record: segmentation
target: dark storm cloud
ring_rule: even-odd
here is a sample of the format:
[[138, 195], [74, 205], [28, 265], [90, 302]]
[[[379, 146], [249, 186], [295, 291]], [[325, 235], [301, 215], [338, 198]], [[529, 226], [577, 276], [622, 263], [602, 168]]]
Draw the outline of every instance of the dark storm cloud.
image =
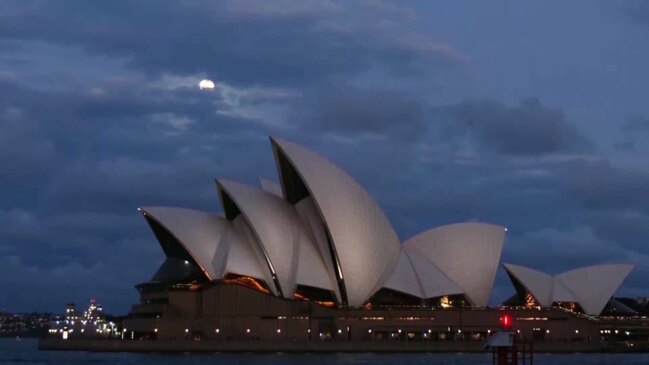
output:
[[394, 222], [406, 233], [403, 238], [436, 225], [467, 221], [481, 221], [504, 225], [510, 229], [508, 235], [519, 235], [523, 232], [539, 230], [549, 226], [563, 229], [570, 225], [571, 216], [574, 212], [566, 205], [561, 186], [566, 167], [564, 163], [524, 162], [516, 162], [502, 156], [482, 156], [464, 161], [452, 161], [447, 153], [433, 154], [433, 159], [417, 165], [408, 173], [414, 176], [405, 181], [397, 180], [392, 193], [384, 197], [391, 200], [388, 211], [395, 212]]
[[567, 121], [561, 111], [548, 108], [535, 98], [525, 99], [514, 107], [494, 100], [467, 101], [451, 105], [432, 107], [419, 95], [407, 91], [392, 89], [362, 89], [346, 85], [338, 88], [329, 88], [310, 96], [295, 118], [295, 124], [317, 128], [324, 133], [332, 133], [344, 138], [362, 138], [398, 142], [403, 149], [402, 153], [409, 156], [411, 148], [418, 148], [419, 144], [434, 145], [472, 144], [471, 148], [506, 155], [528, 157], [550, 154], [588, 152], [593, 151], [593, 145], [574, 125]]
[[647, 188], [649, 184], [649, 174], [635, 169], [614, 167], [607, 160], [596, 162], [583, 162], [575, 165], [567, 177], [564, 186], [566, 199], [576, 205], [582, 219], [593, 231], [600, 238], [625, 248], [635, 255], [639, 255], [645, 258], [633, 257], [632, 262], [642, 263], [645, 271], [649, 251], [647, 247], [647, 237], [649, 237], [649, 192]]
[[588, 222], [596, 234], [606, 240], [614, 241], [621, 246], [625, 247], [639, 254], [649, 255], [646, 247], [649, 242], [649, 215], [641, 212], [633, 211], [613, 211], [601, 212], [589, 212], [586, 216]]
[[590, 144], [573, 125], [566, 121], [562, 112], [545, 107], [537, 98], [524, 99], [518, 106], [509, 106], [496, 101], [469, 101], [453, 106], [441, 108], [441, 115], [449, 118], [445, 127], [444, 131], [452, 136], [468, 136], [484, 149], [508, 155], [533, 155], [563, 152], [585, 151], [589, 149]]
[[636, 0], [632, 1], [624, 2], [624, 7], [622, 8], [626, 13], [632, 19], [638, 23], [645, 25], [649, 25], [649, 5], [646, 1], [640, 0]]
[[633, 141], [618, 141], [613, 144], [613, 146], [616, 150], [621, 151], [631, 151], [635, 150], [635, 142]]
[[623, 130], [626, 132], [649, 132], [649, 117], [640, 115], [636, 115], [628, 118], [627, 120], [623, 125]]
[[14, 52], [19, 51], [23, 49], [19, 42], [3, 40], [0, 40], [0, 49], [3, 53], [4, 54], [0, 56], [0, 59], [6, 59], [11, 52]]
[[[352, 75], [364, 71], [373, 63], [397, 73], [410, 73], [424, 64], [452, 64], [463, 61], [463, 56], [446, 45], [437, 43], [422, 34], [410, 32], [396, 33], [388, 29], [377, 29], [372, 18], [364, 17], [362, 11], [356, 19], [347, 19], [342, 5], [324, 1], [312, 1], [305, 5], [298, 2], [286, 2], [281, 5], [261, 1], [204, 3], [200, 2], [167, 2], [164, 6], [152, 1], [137, 2], [123, 1], [95, 4], [82, 1], [69, 2], [47, 2], [42, 6], [0, 18], [0, 34], [7, 39], [51, 42], [66, 45], [79, 45], [93, 53], [125, 58], [132, 67], [147, 73], [165, 73], [186, 74], [208, 72], [223, 80], [250, 83], [271, 82], [278, 83], [304, 83], [327, 77]], [[387, 12], [387, 16], [394, 16], [393, 12]]]
[[585, 161], [574, 166], [566, 183], [567, 196], [574, 200], [582, 207], [590, 211], [637, 211], [649, 214], [649, 175], [637, 170], [613, 167], [607, 160], [592, 162]]
[[425, 129], [424, 118], [424, 104], [420, 97], [409, 92], [393, 90], [362, 89], [346, 85], [343, 87], [327, 88], [312, 96], [310, 102], [306, 103], [298, 114], [294, 116], [295, 122], [304, 127], [315, 127], [321, 131], [340, 135], [349, 138], [366, 138], [406, 140], [413, 144], [421, 136]]

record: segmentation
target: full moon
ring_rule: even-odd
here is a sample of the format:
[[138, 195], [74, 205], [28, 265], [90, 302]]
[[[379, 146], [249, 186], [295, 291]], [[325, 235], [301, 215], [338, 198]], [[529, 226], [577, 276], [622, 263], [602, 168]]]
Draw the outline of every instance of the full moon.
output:
[[202, 90], [204, 89], [211, 90], [215, 88], [215, 85], [213, 81], [206, 79], [202, 80], [201, 80], [199, 84], [199, 88]]

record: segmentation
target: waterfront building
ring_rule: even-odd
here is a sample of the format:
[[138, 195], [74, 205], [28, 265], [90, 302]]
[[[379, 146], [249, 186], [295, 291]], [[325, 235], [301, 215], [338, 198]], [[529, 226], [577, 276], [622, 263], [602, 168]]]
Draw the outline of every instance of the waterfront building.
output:
[[75, 303], [67, 303], [65, 315], [63, 318], [57, 318], [50, 322], [49, 334], [65, 340], [69, 338], [115, 338], [121, 335], [116, 324], [112, 321], [107, 320], [101, 305], [97, 303], [96, 299], [92, 298], [87, 309], [81, 313], [76, 309]]
[[556, 340], [597, 342], [604, 334], [598, 317], [613, 294], [632, 269], [631, 265], [614, 265], [580, 269], [553, 277], [530, 269], [506, 264], [520, 300], [513, 306], [487, 307], [505, 240], [506, 228], [496, 224], [475, 222], [451, 224], [430, 229], [400, 242], [390, 222], [374, 199], [349, 175], [330, 161], [301, 145], [272, 137], [270, 141], [280, 182], [260, 178], [260, 188], [224, 179], [215, 180], [223, 214], [218, 214], [173, 207], [143, 207], [139, 209], [155, 235], [166, 258], [150, 280], [136, 286], [141, 298], [123, 322], [120, 339], [246, 341], [479, 341], [498, 330], [503, 312], [512, 317], [517, 334], [537, 340]]

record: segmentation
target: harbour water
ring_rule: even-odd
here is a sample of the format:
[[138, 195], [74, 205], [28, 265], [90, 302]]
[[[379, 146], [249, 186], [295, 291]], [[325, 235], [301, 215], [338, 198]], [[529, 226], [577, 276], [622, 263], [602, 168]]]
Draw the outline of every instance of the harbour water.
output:
[[[386, 365], [452, 365], [491, 364], [491, 357], [489, 353], [479, 354], [375, 354], [371, 353], [339, 354], [254, 354], [250, 353], [234, 354], [204, 354], [104, 353], [49, 351], [39, 351], [35, 339], [25, 339], [18, 341], [14, 339], [0, 339], [0, 365], [60, 365], [103, 364], [126, 365], [199, 365], [250, 365], [254, 364], [279, 365], [307, 364], [312, 365], [350, 364], [357, 365], [369, 364]], [[536, 354], [534, 360], [535, 365], [588, 365], [649, 364], [649, 354]]]

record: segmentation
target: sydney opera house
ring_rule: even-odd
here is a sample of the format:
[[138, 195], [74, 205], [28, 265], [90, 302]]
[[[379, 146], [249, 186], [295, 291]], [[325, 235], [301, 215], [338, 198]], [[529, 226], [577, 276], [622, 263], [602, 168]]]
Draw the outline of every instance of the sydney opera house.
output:
[[140, 211], [155, 235], [166, 258], [150, 280], [136, 286], [140, 293], [140, 303], [134, 306], [125, 321], [123, 333], [127, 338], [207, 341], [211, 340], [372, 341], [422, 341], [481, 340], [499, 328], [502, 315], [506, 312], [513, 317], [515, 330], [530, 338], [596, 341], [605, 330], [600, 315], [633, 266], [624, 264], [592, 266], [553, 276], [521, 266], [503, 263], [517, 293], [507, 304], [489, 307], [489, 301], [500, 261], [507, 228], [487, 223], [459, 223], [432, 228], [401, 242], [379, 205], [350, 175], [324, 157], [296, 143], [272, 137], [270, 141], [280, 182], [260, 178], [260, 187], [219, 179], [215, 180], [222, 214], [168, 207], [141, 207]]

